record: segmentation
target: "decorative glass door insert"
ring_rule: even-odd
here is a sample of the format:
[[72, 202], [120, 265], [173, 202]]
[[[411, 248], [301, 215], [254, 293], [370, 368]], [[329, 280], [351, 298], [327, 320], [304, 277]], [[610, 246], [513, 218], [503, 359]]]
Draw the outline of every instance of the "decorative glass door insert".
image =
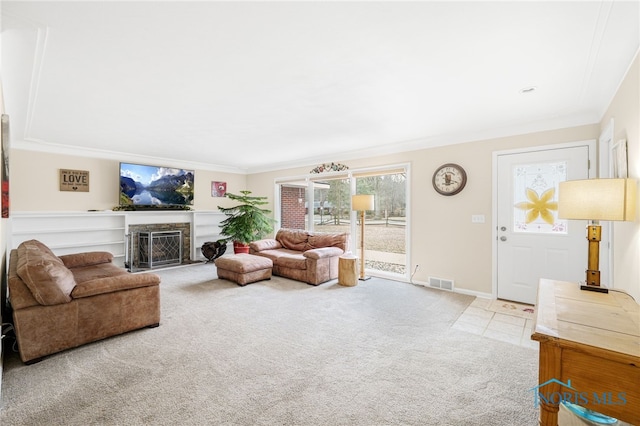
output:
[[567, 180], [567, 161], [554, 162], [517, 165], [513, 167], [513, 198], [514, 202], [513, 221], [513, 232], [545, 234], [567, 234], [567, 221], [557, 217], [557, 198], [559, 182]]

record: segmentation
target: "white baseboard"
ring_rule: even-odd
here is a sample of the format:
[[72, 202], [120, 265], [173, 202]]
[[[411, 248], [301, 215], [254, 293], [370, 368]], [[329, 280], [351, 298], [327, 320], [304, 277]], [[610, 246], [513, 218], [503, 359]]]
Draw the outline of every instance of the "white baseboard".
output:
[[[477, 297], [489, 299], [495, 299], [491, 293], [480, 292], [463, 288], [455, 287], [453, 290], [454, 293], [458, 293]], [[423, 286], [429, 288], [434, 288], [429, 286], [427, 282], [423, 281], [412, 281], [412, 284]]]

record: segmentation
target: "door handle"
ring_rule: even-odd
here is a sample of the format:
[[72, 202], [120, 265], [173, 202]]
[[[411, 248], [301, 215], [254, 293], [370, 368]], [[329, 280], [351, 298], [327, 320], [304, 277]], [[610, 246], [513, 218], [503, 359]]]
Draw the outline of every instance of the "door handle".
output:
[[504, 242], [505, 240], [506, 242], [507, 238], [506, 236], [502, 236], [501, 235], [500, 240]]
[[503, 226], [499, 229], [502, 231], [506, 231], [508, 229], [504, 226]]

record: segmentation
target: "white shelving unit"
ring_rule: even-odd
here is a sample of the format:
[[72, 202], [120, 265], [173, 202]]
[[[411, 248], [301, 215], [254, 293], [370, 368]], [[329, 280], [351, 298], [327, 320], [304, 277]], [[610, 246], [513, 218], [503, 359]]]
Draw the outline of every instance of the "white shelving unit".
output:
[[194, 260], [205, 260], [205, 258], [202, 254], [201, 249], [202, 245], [206, 242], [219, 240], [224, 237], [220, 233], [220, 222], [225, 219], [225, 215], [218, 212], [194, 212], [194, 218], [192, 228], [192, 249], [191, 258]]
[[79, 212], [75, 213], [67, 212], [53, 213], [13, 213], [10, 219], [11, 231], [9, 241], [10, 249], [17, 248], [20, 243], [27, 240], [36, 239], [47, 245], [56, 255], [61, 255], [83, 251], [108, 251], [114, 254], [115, 261], [122, 265], [124, 260], [125, 224], [125, 214], [117, 212]]
[[106, 211], [103, 212], [12, 212], [9, 222], [10, 229], [8, 241], [9, 250], [16, 248], [24, 241], [36, 239], [47, 245], [57, 255], [61, 255], [86, 251], [108, 251], [114, 254], [114, 261], [121, 266], [125, 264], [125, 242], [129, 225], [149, 223], [191, 223], [191, 248], [190, 252], [192, 260], [204, 260], [200, 248], [204, 242], [220, 239], [219, 224], [225, 217], [222, 213], [211, 211], [136, 211], [132, 212], [122, 211]]

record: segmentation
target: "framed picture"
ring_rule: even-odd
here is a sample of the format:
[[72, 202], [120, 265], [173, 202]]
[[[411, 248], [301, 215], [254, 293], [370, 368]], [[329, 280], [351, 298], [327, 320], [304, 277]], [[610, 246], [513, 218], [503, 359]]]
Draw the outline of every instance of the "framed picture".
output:
[[612, 145], [611, 152], [611, 162], [612, 178], [628, 178], [628, 168], [627, 147], [627, 143], [626, 139], [622, 139]]
[[211, 184], [211, 196], [214, 197], [224, 197], [226, 193], [227, 184], [226, 182], [222, 182], [212, 181]]

